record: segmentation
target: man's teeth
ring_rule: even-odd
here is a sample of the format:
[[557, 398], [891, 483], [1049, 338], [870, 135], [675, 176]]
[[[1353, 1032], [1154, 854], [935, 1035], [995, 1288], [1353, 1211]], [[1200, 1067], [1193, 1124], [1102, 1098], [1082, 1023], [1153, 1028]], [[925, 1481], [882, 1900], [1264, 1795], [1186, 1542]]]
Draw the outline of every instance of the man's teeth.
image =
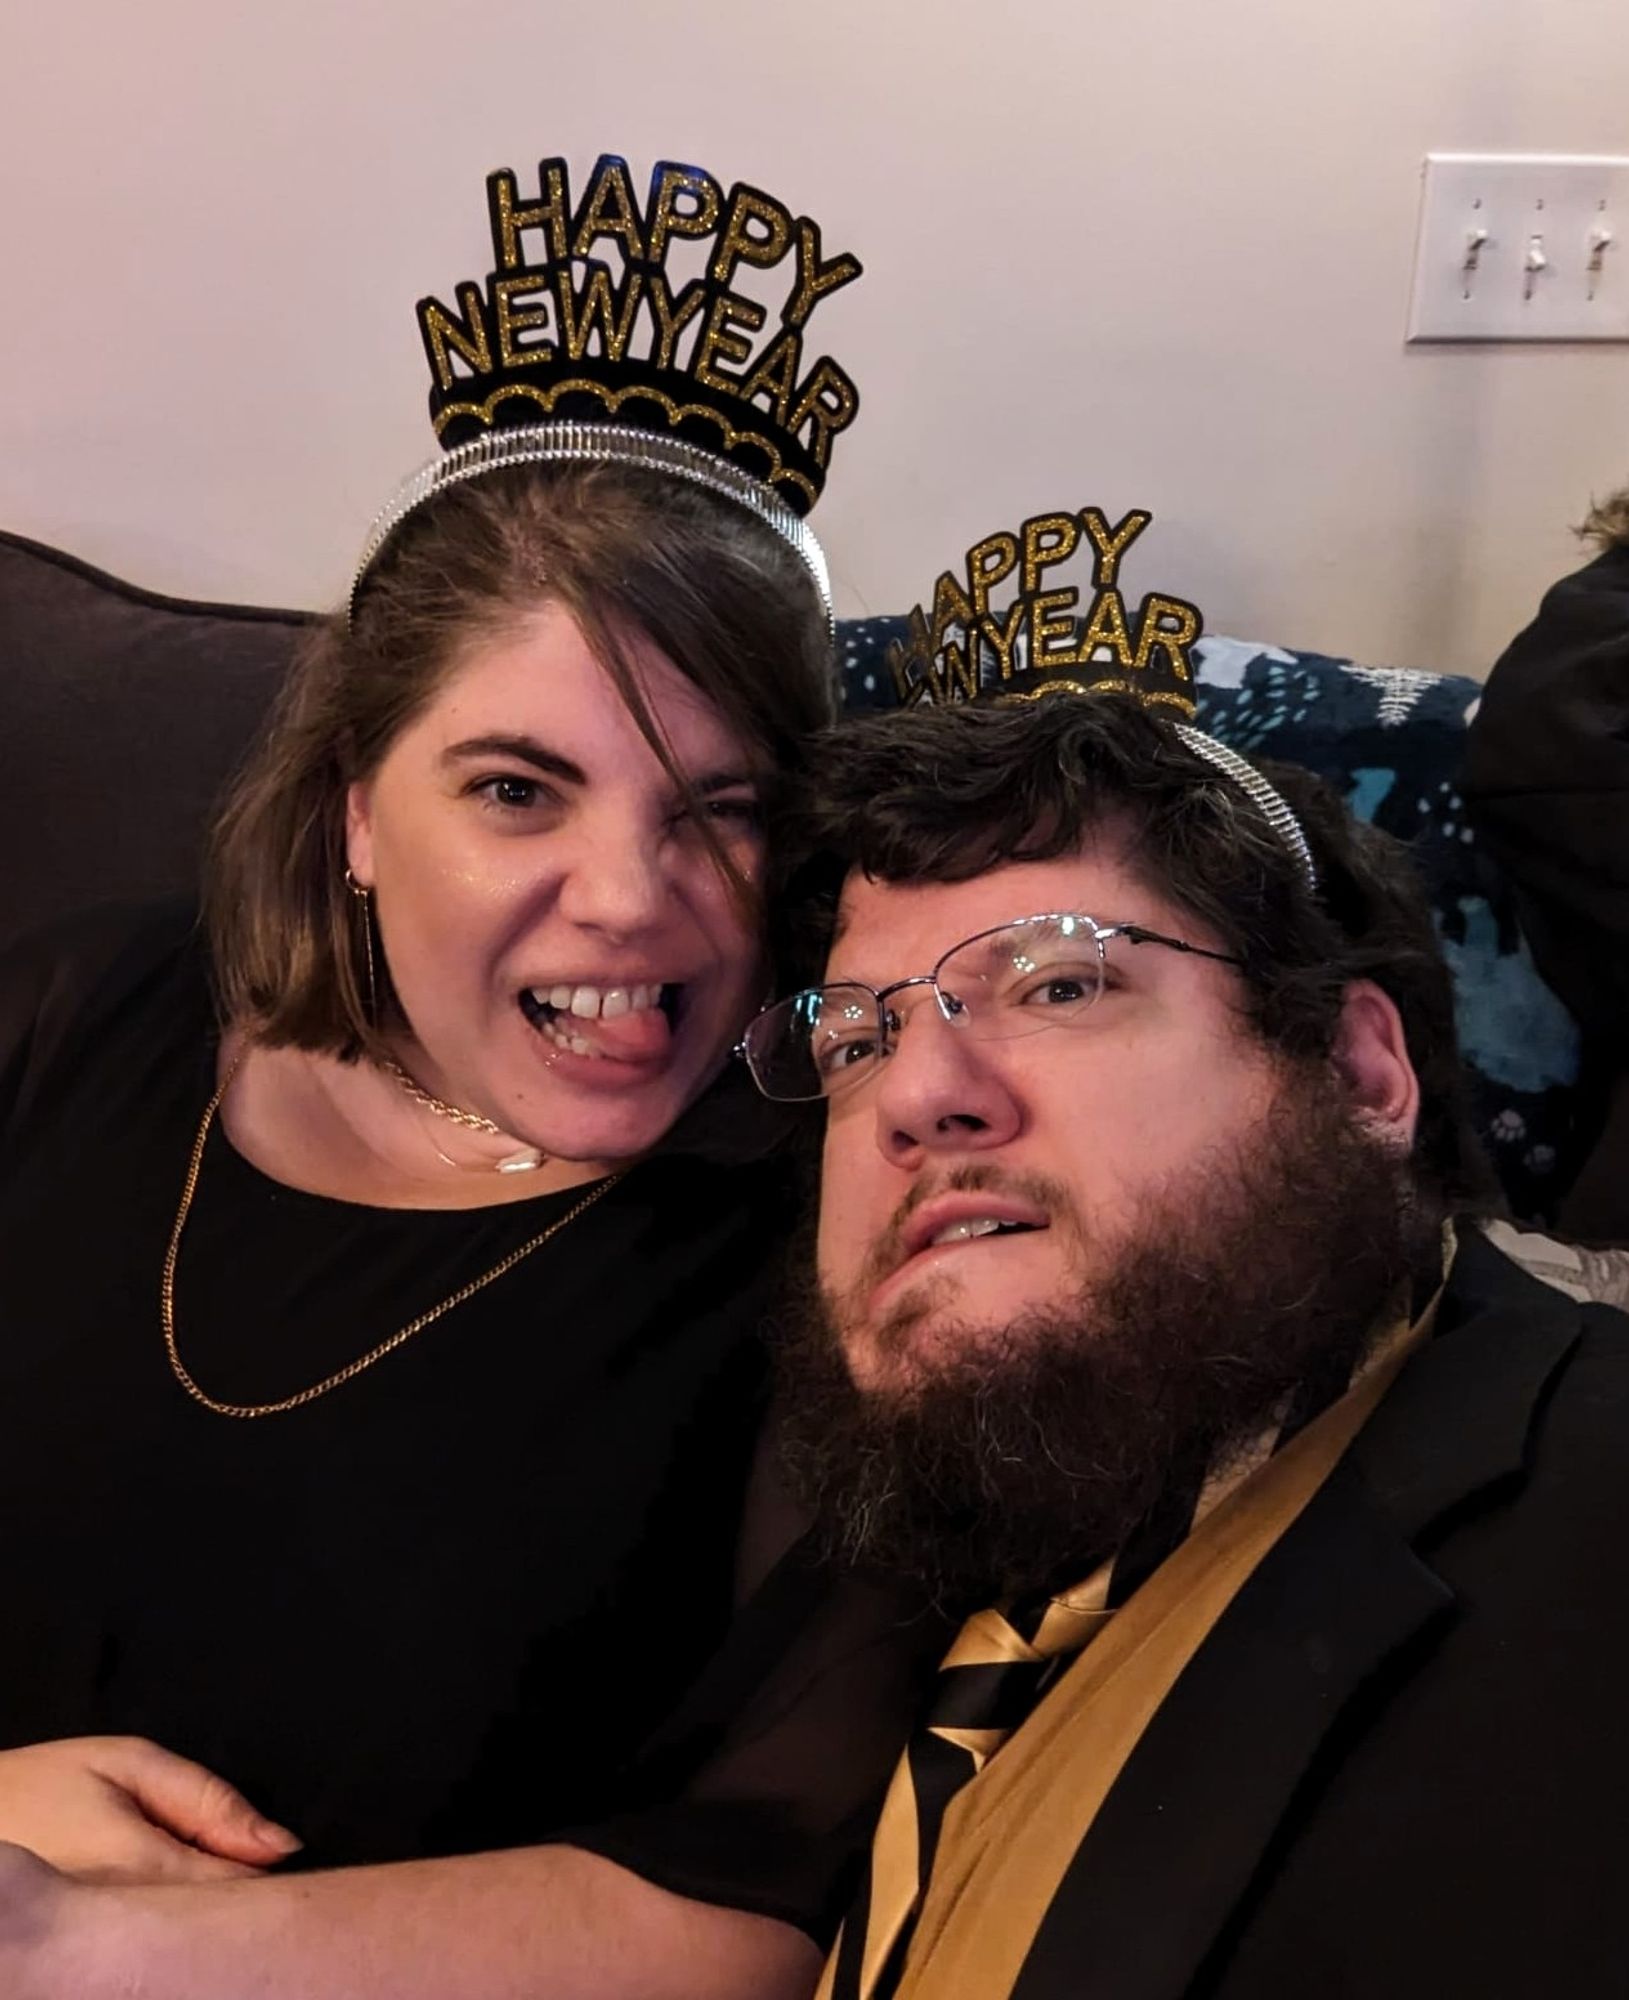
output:
[[979, 1217], [948, 1224], [930, 1238], [930, 1248], [1002, 1232], [1016, 1232], [1028, 1226], [997, 1218]]
[[585, 984], [559, 984], [547, 989], [531, 988], [533, 1002], [551, 1007], [559, 1014], [569, 1014], [581, 1019], [612, 1018], [653, 1008], [659, 1004], [662, 988], [661, 983], [604, 988]]

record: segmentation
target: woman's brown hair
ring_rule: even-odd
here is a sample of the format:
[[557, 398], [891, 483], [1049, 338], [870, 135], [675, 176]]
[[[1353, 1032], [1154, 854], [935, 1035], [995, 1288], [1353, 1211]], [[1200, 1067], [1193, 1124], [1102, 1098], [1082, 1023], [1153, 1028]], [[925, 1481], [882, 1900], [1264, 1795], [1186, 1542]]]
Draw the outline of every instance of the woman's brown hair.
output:
[[601, 466], [509, 468], [444, 492], [401, 525], [362, 585], [351, 620], [341, 611], [316, 628], [294, 663], [263, 740], [232, 788], [215, 827], [206, 871], [205, 909], [220, 1012], [266, 1043], [351, 1055], [375, 1046], [392, 1001], [382, 960], [377, 965], [377, 1000], [370, 1005], [368, 904], [347, 887], [345, 816], [348, 786], [369, 776], [470, 645], [500, 637], [549, 600], [565, 606], [665, 768], [683, 786], [641, 693], [628, 642], [646, 639], [704, 693], [736, 735], [781, 772], [797, 769], [809, 740], [835, 713], [835, 670], [824, 609], [799, 556], [741, 507], [706, 490], [649, 472]]

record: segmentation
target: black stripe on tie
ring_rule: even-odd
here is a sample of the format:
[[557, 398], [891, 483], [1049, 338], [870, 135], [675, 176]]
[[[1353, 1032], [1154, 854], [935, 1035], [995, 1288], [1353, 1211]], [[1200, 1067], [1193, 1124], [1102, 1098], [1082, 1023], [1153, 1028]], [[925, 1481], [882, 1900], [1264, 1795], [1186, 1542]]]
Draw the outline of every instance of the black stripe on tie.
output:
[[1032, 1709], [1043, 1677], [1053, 1662], [1046, 1660], [1035, 1662], [1020, 1661], [980, 1666], [944, 1667], [937, 1676], [926, 1721], [926, 1728], [991, 1729], [1012, 1730], [1027, 1718]]
[[[1014, 1601], [1005, 1614], [1005, 1622], [1024, 1641], [1033, 1647], [1055, 1598], [1055, 1591], [1046, 1588]], [[1096, 1562], [1073, 1566], [1060, 1587], [1070, 1586], [1078, 1582], [1080, 1575], [1089, 1575], [1097, 1568]]]
[[920, 1733], [907, 1750], [917, 1811], [919, 1907], [921, 1890], [930, 1878], [944, 1815], [951, 1801], [974, 1774], [974, 1761], [970, 1752], [929, 1733]]
[[[911, 1910], [879, 1972], [872, 1993], [872, 2000], [887, 2000], [896, 1990], [919, 1919], [923, 1894], [930, 1878], [945, 1811], [975, 1771], [971, 1753], [923, 1731], [914, 1738], [907, 1752], [917, 1823], [918, 1858], [916, 1891]], [[846, 2000], [859, 1993], [866, 1925], [862, 1925], [859, 1903], [849, 1919], [858, 1941], [851, 1953], [848, 1949], [849, 1933], [846, 1928], [834, 1980], [834, 2000]], [[864, 1917], [869, 1918], [869, 1895]]]
[[832, 2000], [856, 2000], [862, 1989], [862, 1976], [865, 1948], [870, 1927], [874, 1859], [868, 1857], [864, 1876], [845, 1919], [839, 1936], [833, 1973]]

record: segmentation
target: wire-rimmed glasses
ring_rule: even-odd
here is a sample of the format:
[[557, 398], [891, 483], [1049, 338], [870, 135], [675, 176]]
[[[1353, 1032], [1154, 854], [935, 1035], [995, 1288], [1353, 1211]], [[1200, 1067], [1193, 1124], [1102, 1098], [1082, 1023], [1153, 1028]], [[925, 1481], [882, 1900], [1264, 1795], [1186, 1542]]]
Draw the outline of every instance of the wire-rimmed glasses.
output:
[[1028, 916], [978, 933], [944, 952], [930, 972], [899, 980], [879, 990], [857, 981], [841, 981], [803, 990], [763, 1010], [749, 1025], [735, 1052], [745, 1060], [761, 1093], [776, 1101], [795, 1102], [826, 1098], [875, 1074], [903, 1028], [903, 1015], [891, 1000], [913, 987], [930, 988], [940, 1016], [980, 1040], [998, 1040], [1079, 1022], [1100, 998], [1108, 977], [1108, 943], [1119, 938], [1133, 945], [1152, 944], [1237, 966], [1239, 959], [1130, 923], [1103, 924], [1079, 912]]

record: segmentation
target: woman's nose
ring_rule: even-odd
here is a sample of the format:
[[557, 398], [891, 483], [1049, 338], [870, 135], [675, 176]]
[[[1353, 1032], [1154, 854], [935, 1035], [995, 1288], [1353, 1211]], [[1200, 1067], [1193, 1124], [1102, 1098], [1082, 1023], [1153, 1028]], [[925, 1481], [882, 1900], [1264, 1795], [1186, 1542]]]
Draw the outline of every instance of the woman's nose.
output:
[[567, 861], [557, 901], [561, 915], [579, 926], [623, 939], [656, 928], [666, 918], [673, 890], [666, 861], [666, 843], [648, 828], [613, 827], [603, 824], [584, 828]]

